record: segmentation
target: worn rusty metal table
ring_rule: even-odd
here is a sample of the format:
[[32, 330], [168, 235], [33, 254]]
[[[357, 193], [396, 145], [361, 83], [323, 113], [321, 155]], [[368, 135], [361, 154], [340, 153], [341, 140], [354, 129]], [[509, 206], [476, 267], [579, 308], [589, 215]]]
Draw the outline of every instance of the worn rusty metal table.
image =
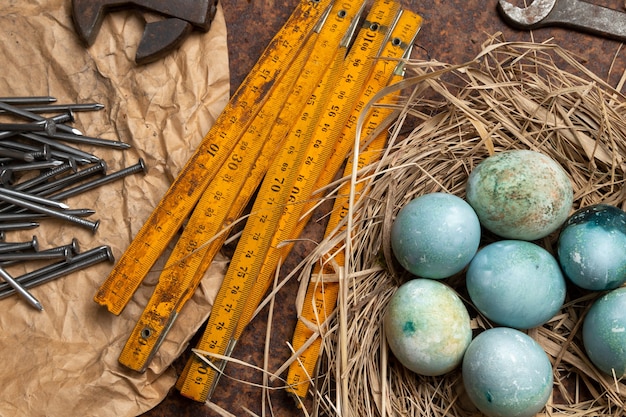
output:
[[[480, 50], [481, 45], [491, 35], [501, 31], [507, 40], [531, 41], [530, 33], [512, 30], [501, 20], [496, 11], [497, 0], [424, 0], [419, 2], [400, 0], [404, 7], [420, 14], [425, 20], [416, 42], [418, 47], [414, 49], [413, 58], [430, 59], [457, 64], [471, 60]], [[237, 88], [272, 37], [287, 19], [299, 0], [232, 0], [222, 3], [227, 24], [231, 77], [231, 92]], [[621, 43], [557, 28], [537, 30], [533, 34], [535, 41], [543, 41], [550, 38], [563, 47], [581, 56], [587, 63], [587, 67], [615, 86], [626, 68], [625, 53], [619, 53]], [[240, 406], [245, 406], [256, 414], [261, 415], [261, 389], [234, 379], [239, 379], [255, 384], [261, 383], [261, 374], [241, 367], [228, 365], [227, 372], [232, 378], [222, 378], [211, 400], [239, 417], [245, 415]], [[274, 325], [272, 336], [272, 362], [270, 369], [276, 369], [290, 354], [285, 342], [289, 341], [296, 321], [294, 303], [296, 284], [292, 283], [281, 292], [274, 312], [278, 325]], [[198, 417], [219, 416], [204, 405], [183, 398], [173, 389], [163, 402], [144, 416], [149, 417]], [[265, 317], [262, 313], [248, 327], [234, 353], [235, 357], [262, 367], [266, 326]], [[271, 393], [274, 415], [284, 417], [304, 415], [295, 407], [293, 402], [282, 390]], [[298, 263], [309, 249], [305, 243], [296, 246], [284, 267], [285, 272]], [[318, 223], [309, 225], [305, 232], [306, 236], [314, 241], [322, 237], [323, 225]], [[614, 0], [590, 1], [611, 8], [623, 8], [623, 3]], [[174, 364], [180, 373], [190, 350]]]

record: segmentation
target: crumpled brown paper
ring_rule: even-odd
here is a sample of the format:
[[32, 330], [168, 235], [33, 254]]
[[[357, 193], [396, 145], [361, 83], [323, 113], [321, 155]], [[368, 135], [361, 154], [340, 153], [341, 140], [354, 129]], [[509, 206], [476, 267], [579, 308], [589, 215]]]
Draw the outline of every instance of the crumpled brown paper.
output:
[[[208, 33], [194, 31], [177, 51], [152, 64], [137, 67], [134, 57], [144, 24], [141, 13], [122, 11], [108, 14], [93, 46], [86, 50], [75, 35], [70, 13], [71, 0], [9, 0], [0, 3], [0, 96], [52, 95], [60, 102], [99, 102], [106, 106], [102, 112], [76, 113], [77, 121], [72, 124], [87, 135], [129, 142], [133, 148], [124, 151], [81, 145], [81, 149], [105, 159], [110, 173], [134, 164], [142, 157], [149, 169], [146, 175], [138, 174], [65, 201], [73, 208], [91, 208], [97, 210], [90, 220], [100, 219], [100, 229], [95, 233], [61, 221], [46, 221], [37, 229], [7, 233], [7, 241], [27, 240], [35, 234], [42, 249], [69, 243], [75, 236], [84, 250], [108, 244], [118, 259], [229, 100], [229, 79], [225, 21], [220, 7]], [[38, 312], [16, 296], [0, 301], [0, 351], [3, 357], [0, 372], [0, 416], [131, 416], [140, 414], [158, 404], [175, 382], [175, 374], [170, 364], [184, 349], [188, 340], [207, 317], [228, 260], [219, 256], [191, 301], [186, 305], [149, 369], [143, 374], [128, 370], [118, 364], [118, 355], [147, 302], [159, 273], [153, 271], [120, 316], [114, 316], [93, 301], [93, 296], [112, 268], [111, 264], [104, 263], [30, 290], [44, 305], [44, 312]]]

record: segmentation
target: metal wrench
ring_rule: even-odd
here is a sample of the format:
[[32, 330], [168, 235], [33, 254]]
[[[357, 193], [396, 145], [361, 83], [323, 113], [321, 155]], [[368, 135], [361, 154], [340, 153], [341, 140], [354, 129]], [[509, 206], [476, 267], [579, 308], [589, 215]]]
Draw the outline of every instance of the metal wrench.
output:
[[581, 0], [535, 0], [528, 6], [524, 8], [517, 7], [505, 0], [499, 0], [498, 9], [502, 17], [509, 25], [521, 29], [532, 29], [550, 26], [560, 26], [593, 34], [621, 41], [626, 41], [626, 13], [586, 2]]

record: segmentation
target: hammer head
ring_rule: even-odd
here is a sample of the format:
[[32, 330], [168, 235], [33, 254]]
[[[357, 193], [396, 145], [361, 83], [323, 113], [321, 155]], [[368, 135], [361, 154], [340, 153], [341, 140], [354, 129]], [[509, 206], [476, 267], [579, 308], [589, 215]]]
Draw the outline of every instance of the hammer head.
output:
[[498, 8], [504, 20], [510, 25], [518, 28], [527, 29], [532, 28], [544, 19], [545, 19], [555, 6], [557, 0], [535, 0], [527, 7], [521, 8], [514, 5], [505, 0], [499, 0], [498, 4]]

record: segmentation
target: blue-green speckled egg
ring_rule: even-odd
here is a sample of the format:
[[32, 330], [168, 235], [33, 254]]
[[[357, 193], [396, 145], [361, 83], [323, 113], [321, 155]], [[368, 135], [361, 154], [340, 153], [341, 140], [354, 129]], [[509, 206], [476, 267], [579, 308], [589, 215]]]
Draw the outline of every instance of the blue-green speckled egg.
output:
[[571, 210], [573, 199], [572, 183], [563, 168], [551, 158], [541, 153], [528, 150], [512, 150], [498, 153], [485, 159], [470, 174], [466, 188], [467, 200], [476, 212], [482, 225], [487, 229], [503, 238], [526, 240], [534, 240], [542, 238], [557, 230], [567, 218]]
[[466, 284], [469, 295], [476, 308], [487, 317], [498, 324], [519, 329], [527, 329], [544, 324], [560, 310], [566, 295], [566, 283], [557, 261], [547, 250], [533, 243], [519, 240], [502, 240], [488, 245], [480, 249], [469, 265], [466, 275]]
[[573, 283], [582, 288], [590, 290], [608, 290], [616, 288], [626, 282], [626, 213], [618, 208], [613, 206], [601, 204], [580, 208], [566, 221], [560, 234], [557, 249], [557, 257], [565, 274]]
[[469, 315], [466, 308], [454, 290], [439, 281], [419, 278], [407, 282], [400, 286], [391, 298], [384, 315], [384, 326], [387, 342], [395, 357], [407, 368], [421, 375], [432, 376], [442, 375], [457, 367], [462, 361], [463, 355], [472, 338]]
[[596, 367], [610, 376], [614, 375], [619, 379], [626, 376], [626, 286], [609, 292], [594, 302], [583, 322], [583, 342], [587, 354]]
[[527, 335], [517, 330], [508, 328], [493, 328], [483, 332], [474, 339], [466, 351], [462, 367], [463, 381], [467, 394], [476, 407], [489, 417], [531, 417], [543, 409], [551, 393], [553, 384], [552, 367], [548, 357], [539, 344]]
[[470, 205], [463, 199], [454, 195], [445, 193], [431, 193], [416, 198], [402, 207], [392, 225], [391, 232], [391, 245], [394, 255], [403, 267], [416, 276], [435, 279], [447, 278], [459, 272], [465, 268], [477, 251], [480, 241], [481, 231], [478, 217]]

